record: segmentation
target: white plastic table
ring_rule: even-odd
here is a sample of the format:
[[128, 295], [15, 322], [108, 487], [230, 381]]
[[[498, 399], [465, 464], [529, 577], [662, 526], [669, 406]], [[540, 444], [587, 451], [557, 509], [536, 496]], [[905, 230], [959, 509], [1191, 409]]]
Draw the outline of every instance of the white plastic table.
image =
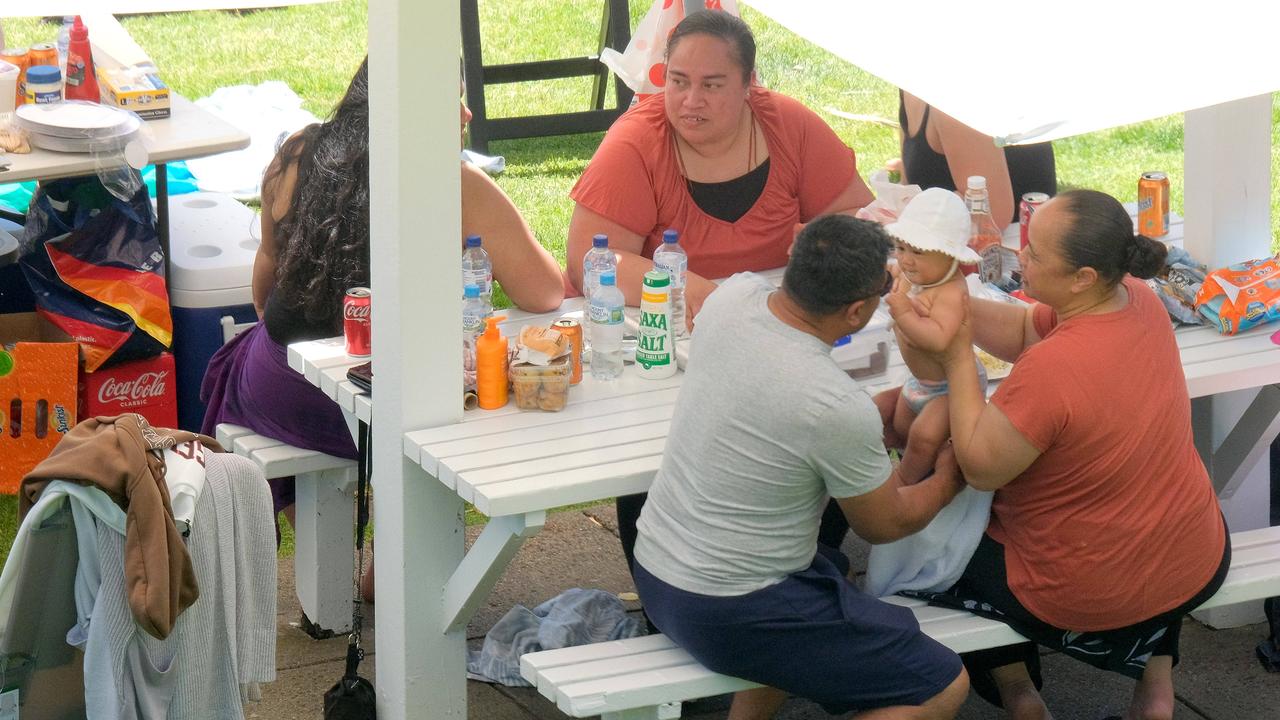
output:
[[[659, 467], [683, 371], [665, 380], [642, 380], [629, 365], [620, 379], [610, 382], [596, 381], [586, 372], [581, 384], [570, 389], [569, 405], [561, 412], [521, 411], [512, 403], [498, 410], [468, 410], [460, 423], [406, 433], [402, 444], [405, 455], [492, 520], [446, 586], [447, 631], [465, 624], [523, 541], [541, 529], [548, 509], [646, 491]], [[1186, 327], [1175, 331], [1189, 393], [1193, 399], [1235, 390], [1266, 387], [1255, 406], [1238, 421], [1236, 437], [1206, 459], [1220, 494], [1241, 480], [1251, 454], [1265, 448], [1275, 434], [1280, 393], [1270, 386], [1280, 382], [1280, 351], [1269, 338], [1276, 328], [1264, 326], [1235, 336], [1223, 336], [1209, 327]], [[341, 337], [290, 345], [289, 365], [337, 402], [348, 416], [370, 421], [373, 400], [345, 379], [346, 369], [362, 361], [346, 357]], [[564, 314], [581, 314], [581, 298], [568, 300], [558, 311], [540, 315], [512, 312], [503, 326], [505, 335], [514, 336], [520, 326], [532, 322], [545, 325]], [[894, 347], [886, 373], [860, 382], [871, 394], [901, 384], [908, 371]], [[765, 274], [777, 280], [780, 270]]]

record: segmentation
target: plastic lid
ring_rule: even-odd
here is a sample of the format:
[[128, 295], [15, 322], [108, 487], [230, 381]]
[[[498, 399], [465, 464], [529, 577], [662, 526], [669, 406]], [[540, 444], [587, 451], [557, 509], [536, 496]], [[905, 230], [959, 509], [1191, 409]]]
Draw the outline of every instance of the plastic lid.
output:
[[464, 287], [464, 298], [479, 298], [480, 294], [480, 287], [476, 284], [466, 284]]
[[986, 180], [984, 176], [978, 176], [976, 175], [967, 177], [967, 185], [968, 189], [986, 189]]
[[598, 248], [604, 248], [608, 247], [608, 237], [604, 234], [596, 234], [593, 238], [593, 247]]
[[643, 285], [647, 288], [665, 288], [669, 286], [671, 282], [670, 275], [667, 271], [655, 268], [646, 272], [643, 279]]
[[61, 82], [61, 72], [57, 66], [45, 65], [37, 65], [29, 68], [26, 75], [26, 82], [29, 84], [44, 84]]
[[606, 271], [600, 275], [600, 284], [603, 286], [616, 286], [616, 274], [612, 271]]
[[666, 229], [663, 234], [663, 243], [668, 243], [673, 244], [678, 242], [678, 232], [673, 229]]
[[466, 237], [465, 243], [467, 248], [476, 247], [481, 247], [482, 243], [482, 238], [478, 235], [471, 235]]

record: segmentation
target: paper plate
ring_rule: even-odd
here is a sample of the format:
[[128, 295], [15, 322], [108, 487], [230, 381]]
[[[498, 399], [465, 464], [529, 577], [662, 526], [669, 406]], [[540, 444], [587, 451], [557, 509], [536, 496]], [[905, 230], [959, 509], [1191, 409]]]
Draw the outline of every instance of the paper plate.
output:
[[94, 103], [80, 102], [63, 102], [46, 104], [25, 104], [17, 108], [15, 113], [20, 123], [30, 131], [50, 136], [76, 139], [117, 137], [137, 131], [141, 121], [132, 113]]

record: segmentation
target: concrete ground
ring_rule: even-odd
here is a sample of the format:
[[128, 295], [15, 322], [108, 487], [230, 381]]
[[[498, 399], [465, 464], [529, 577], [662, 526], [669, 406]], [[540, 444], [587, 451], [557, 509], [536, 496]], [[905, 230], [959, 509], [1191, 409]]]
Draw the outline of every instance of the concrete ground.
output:
[[[598, 588], [614, 593], [634, 592], [618, 542], [612, 505], [551, 514], [543, 531], [528, 541], [468, 628], [469, 641], [477, 648], [486, 631], [514, 604], [532, 607], [571, 587]], [[1175, 672], [1177, 700], [1175, 720], [1273, 720], [1280, 717], [1280, 675], [1266, 674], [1254, 657], [1254, 646], [1267, 635], [1263, 624], [1218, 631], [1188, 619], [1182, 634], [1182, 662]], [[294, 593], [292, 559], [280, 560], [277, 680], [263, 688], [263, 701], [246, 706], [247, 717], [275, 720], [321, 719], [322, 694], [342, 675], [346, 637], [315, 642], [295, 626], [301, 613]], [[1096, 720], [1124, 712], [1133, 683], [1125, 678], [1099, 671], [1054, 652], [1044, 656], [1045, 698], [1057, 720]], [[468, 681], [468, 717], [474, 720], [555, 720], [566, 717], [532, 689], [504, 687]], [[683, 717], [701, 720], [721, 720], [727, 716], [727, 697], [685, 705]], [[811, 702], [792, 698], [778, 716], [780, 720], [816, 720], [833, 717]], [[1000, 719], [1004, 715], [973, 695], [958, 716], [962, 720]], [[367, 654], [360, 673], [376, 681], [376, 654], [371, 621], [365, 642]], [[866, 546], [852, 539], [844, 548], [856, 565], [865, 567]], [[631, 601], [628, 608], [639, 614], [639, 604]], [[470, 528], [468, 535], [473, 540], [480, 528]]]

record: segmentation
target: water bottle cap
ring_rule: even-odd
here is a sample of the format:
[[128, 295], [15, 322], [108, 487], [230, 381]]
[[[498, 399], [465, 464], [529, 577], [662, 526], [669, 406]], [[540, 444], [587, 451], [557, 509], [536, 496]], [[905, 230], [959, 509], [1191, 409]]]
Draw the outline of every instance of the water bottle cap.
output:
[[608, 248], [608, 237], [604, 234], [598, 234], [593, 237], [593, 247], [598, 248]]
[[986, 189], [986, 180], [984, 176], [975, 175], [967, 177], [967, 185], [968, 189]]
[[481, 247], [482, 241], [480, 235], [471, 235], [466, 237], [465, 243], [467, 248], [477, 247]]
[[476, 284], [466, 284], [464, 287], [464, 298], [478, 298], [480, 295], [480, 287]]
[[678, 232], [673, 229], [666, 229], [663, 234], [663, 243], [674, 244], [678, 242]]
[[600, 282], [602, 286], [616, 286], [616, 274], [612, 271], [605, 271], [600, 276]]

